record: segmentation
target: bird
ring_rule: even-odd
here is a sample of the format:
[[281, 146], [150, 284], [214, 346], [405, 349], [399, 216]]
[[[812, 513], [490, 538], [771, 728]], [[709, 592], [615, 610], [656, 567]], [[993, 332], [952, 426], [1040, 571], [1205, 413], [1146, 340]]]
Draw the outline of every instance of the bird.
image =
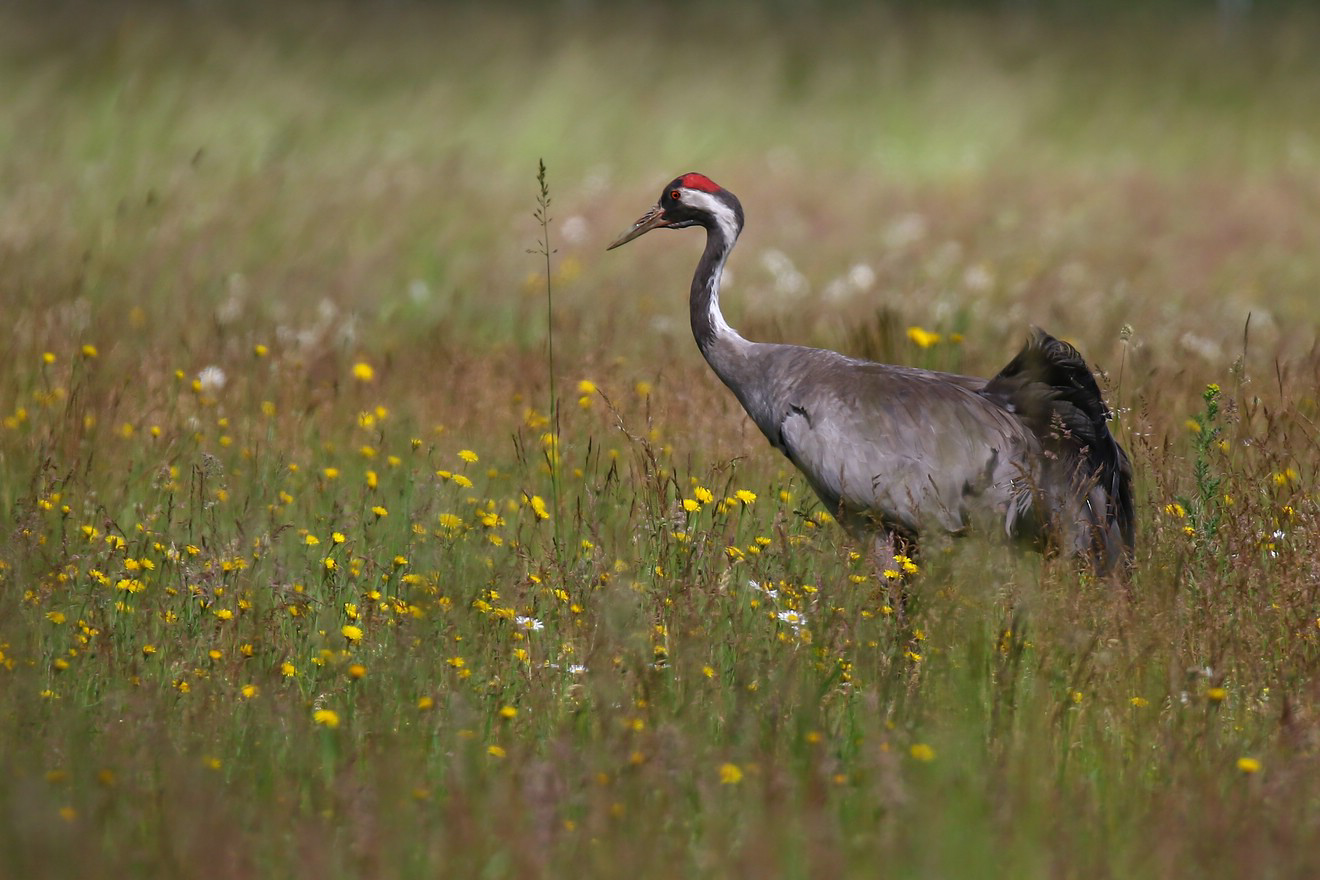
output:
[[1021, 351], [996, 375], [988, 379], [870, 361], [819, 348], [747, 340], [727, 322], [719, 304], [724, 267], [745, 225], [740, 199], [702, 173], [690, 172], [671, 180], [657, 202], [606, 248], [610, 251], [653, 230], [704, 227], [707, 241], [692, 278], [689, 301], [692, 331], [701, 354], [771, 444], [802, 473], [827, 510], [858, 539], [873, 538], [876, 557], [910, 557], [930, 535], [997, 534], [1052, 555], [1069, 555], [1098, 576], [1119, 576], [1130, 568], [1136, 542], [1131, 460], [1109, 430], [1110, 411], [1084, 358], [1074, 347], [1033, 326]]

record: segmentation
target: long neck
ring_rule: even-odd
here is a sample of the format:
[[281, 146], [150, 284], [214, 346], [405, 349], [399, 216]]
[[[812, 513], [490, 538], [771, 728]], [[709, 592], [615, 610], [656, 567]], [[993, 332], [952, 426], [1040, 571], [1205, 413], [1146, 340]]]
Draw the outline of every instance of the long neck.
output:
[[700, 350], [720, 378], [736, 392], [740, 391], [738, 384], [746, 350], [752, 345], [727, 323], [720, 309], [719, 291], [724, 265], [736, 242], [739, 228], [729, 229], [718, 223], [707, 227], [706, 245], [693, 277], [690, 298], [690, 312], [692, 331]]

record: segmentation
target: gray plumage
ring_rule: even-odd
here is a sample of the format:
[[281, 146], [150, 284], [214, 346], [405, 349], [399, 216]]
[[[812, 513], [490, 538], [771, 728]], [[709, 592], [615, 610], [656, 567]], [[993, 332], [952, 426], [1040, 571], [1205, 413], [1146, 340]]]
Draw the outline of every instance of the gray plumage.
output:
[[857, 535], [878, 531], [882, 540], [912, 544], [925, 532], [1001, 534], [1083, 558], [1100, 574], [1118, 570], [1130, 559], [1134, 541], [1130, 461], [1107, 428], [1109, 414], [1091, 372], [1075, 349], [1034, 327], [1025, 348], [992, 380], [871, 362], [820, 349], [747, 341], [724, 321], [717, 298], [723, 266], [742, 228], [742, 208], [735, 196], [695, 172], [673, 180], [656, 205], [610, 247], [616, 247], [652, 229], [701, 225], [708, 230], [706, 247], [693, 278], [690, 302], [693, 332], [702, 353], [771, 444], [784, 453], [803, 474], [829, 510]]

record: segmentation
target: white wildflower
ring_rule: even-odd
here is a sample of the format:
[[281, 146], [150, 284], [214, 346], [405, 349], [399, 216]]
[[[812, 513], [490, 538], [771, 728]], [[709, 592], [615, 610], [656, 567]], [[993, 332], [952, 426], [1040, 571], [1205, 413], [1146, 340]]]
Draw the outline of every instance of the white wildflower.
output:
[[578, 214], [565, 220], [560, 231], [563, 238], [569, 244], [578, 245], [583, 243], [589, 238], [591, 231], [590, 226], [586, 219]]
[[214, 393], [223, 389], [227, 381], [227, 377], [223, 369], [218, 366], [212, 365], [201, 370], [197, 377], [201, 391], [208, 393]]
[[858, 263], [849, 270], [848, 276], [848, 280], [857, 291], [864, 292], [870, 289], [874, 284], [876, 280], [876, 273], [869, 265], [862, 263]]
[[801, 629], [807, 622], [806, 616], [800, 612], [793, 610], [786, 610], [778, 613], [777, 617], [779, 621], [792, 627], [796, 631]]

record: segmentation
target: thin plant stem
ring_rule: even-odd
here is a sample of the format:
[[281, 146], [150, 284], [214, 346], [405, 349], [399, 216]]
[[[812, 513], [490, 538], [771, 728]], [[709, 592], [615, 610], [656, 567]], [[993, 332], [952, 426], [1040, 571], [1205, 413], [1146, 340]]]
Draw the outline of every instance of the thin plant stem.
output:
[[554, 536], [554, 543], [557, 556], [561, 545], [560, 525], [561, 499], [559, 468], [560, 415], [557, 396], [553, 338], [553, 291], [551, 267], [551, 255], [556, 251], [551, 247], [549, 231], [551, 199], [547, 179], [547, 170], [543, 160], [539, 158], [537, 179], [539, 187], [537, 209], [533, 215], [542, 230], [536, 248], [528, 252], [543, 257], [546, 294], [547, 318], [547, 365], [549, 377], [549, 398], [550, 436], [546, 451], [546, 459], [550, 469]]

